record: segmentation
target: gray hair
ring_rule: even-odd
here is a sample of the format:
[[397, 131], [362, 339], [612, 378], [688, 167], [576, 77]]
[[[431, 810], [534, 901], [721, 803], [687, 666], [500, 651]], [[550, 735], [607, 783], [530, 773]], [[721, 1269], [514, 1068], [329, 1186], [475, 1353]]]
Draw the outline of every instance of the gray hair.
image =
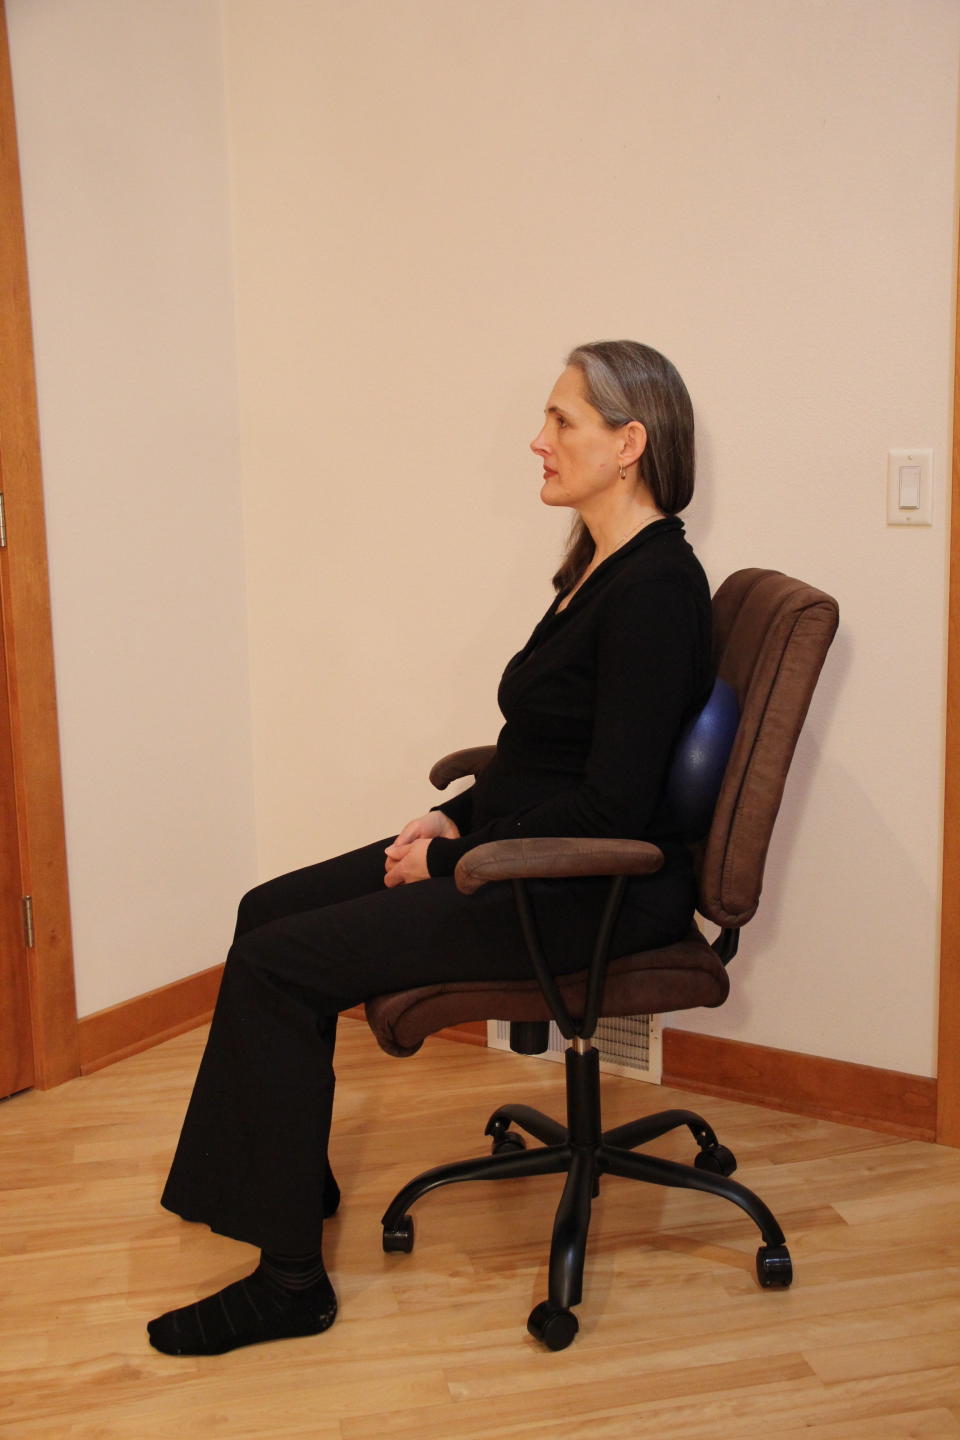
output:
[[580, 369], [584, 375], [588, 399], [613, 429], [638, 420], [647, 430], [647, 446], [640, 462], [640, 474], [658, 508], [668, 514], [676, 514], [688, 505], [693, 493], [695, 468], [693, 408], [685, 384], [673, 364], [653, 348], [633, 341], [602, 341], [578, 346], [568, 354], [566, 364]]

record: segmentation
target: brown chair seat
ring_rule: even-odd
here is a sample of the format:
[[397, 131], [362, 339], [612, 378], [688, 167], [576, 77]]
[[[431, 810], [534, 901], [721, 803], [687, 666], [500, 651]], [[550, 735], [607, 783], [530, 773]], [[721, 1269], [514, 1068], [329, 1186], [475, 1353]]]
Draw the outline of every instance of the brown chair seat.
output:
[[[379, 1044], [389, 1054], [405, 1057], [415, 1054], [427, 1036], [447, 1027], [490, 1018], [512, 1022], [550, 1021], [553, 1015], [536, 979], [520, 981], [457, 981], [432, 985], [378, 997], [366, 1003], [366, 1018]], [[716, 953], [695, 925], [683, 940], [662, 948], [621, 957], [609, 963], [600, 1014], [621, 1016], [658, 1013], [696, 1007], [716, 1007], [723, 1003], [729, 992], [729, 977]], [[585, 1005], [588, 971], [582, 970], [557, 979], [562, 996], [573, 1014], [582, 1014]]]

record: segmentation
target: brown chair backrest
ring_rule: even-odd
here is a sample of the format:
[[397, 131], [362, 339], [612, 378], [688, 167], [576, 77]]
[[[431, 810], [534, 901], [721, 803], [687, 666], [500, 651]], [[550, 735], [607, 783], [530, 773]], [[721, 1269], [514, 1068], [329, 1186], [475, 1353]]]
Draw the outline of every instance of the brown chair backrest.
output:
[[775, 571], [748, 568], [731, 574], [714, 595], [714, 661], [717, 673], [733, 687], [740, 705], [740, 722], [708, 835], [699, 857], [700, 913], [723, 927], [737, 928], [753, 917], [759, 902], [767, 850], [794, 750], [822, 665], [838, 625], [838, 603], [823, 591]]

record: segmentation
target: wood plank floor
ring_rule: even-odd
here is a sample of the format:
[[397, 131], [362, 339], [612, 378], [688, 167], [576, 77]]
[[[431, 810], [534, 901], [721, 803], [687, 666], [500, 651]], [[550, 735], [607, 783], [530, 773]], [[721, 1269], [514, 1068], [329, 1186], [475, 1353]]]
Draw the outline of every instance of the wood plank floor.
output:
[[[156, 1202], [204, 1038], [197, 1031], [48, 1093], [26, 1093], [0, 1105], [0, 1435], [18, 1440], [273, 1440], [482, 1440], [486, 1437], [721, 1440], [933, 1440], [960, 1436], [960, 1152], [712, 1099], [701, 1106], [740, 1163], [739, 1178], [763, 1195], [787, 1232], [798, 1276], [790, 1292], [760, 1291], [753, 1276], [756, 1231], [739, 1211], [714, 1198], [608, 1180], [594, 1213], [580, 1335], [567, 1352], [547, 1353], [525, 1333], [527, 1312], [546, 1294], [545, 1264], [558, 1177], [453, 1187], [418, 1203], [416, 1250], [408, 1256], [381, 1253], [379, 1217], [392, 1192], [422, 1167], [483, 1151], [480, 1136], [489, 1110], [511, 1098], [561, 1114], [561, 1068], [434, 1039], [411, 1061], [383, 1056], [361, 1022], [345, 1021], [338, 1056], [339, 1094], [333, 1160], [345, 1196], [340, 1215], [327, 1226], [328, 1262], [340, 1295], [340, 1319], [328, 1334], [205, 1359], [172, 1360], [147, 1346], [145, 1318], [227, 1283], [248, 1270], [254, 1252], [166, 1214]], [[605, 1076], [606, 1125], [695, 1098]], [[690, 1142], [678, 1136], [657, 1143], [659, 1154], [690, 1159]]]

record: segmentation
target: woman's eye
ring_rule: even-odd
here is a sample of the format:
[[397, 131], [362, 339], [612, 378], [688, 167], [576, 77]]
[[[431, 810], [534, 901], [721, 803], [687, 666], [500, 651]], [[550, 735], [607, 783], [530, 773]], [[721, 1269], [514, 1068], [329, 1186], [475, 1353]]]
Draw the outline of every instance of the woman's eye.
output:
[[557, 417], [558, 428], [565, 428], [567, 424], [566, 419], [562, 416], [558, 415]]

